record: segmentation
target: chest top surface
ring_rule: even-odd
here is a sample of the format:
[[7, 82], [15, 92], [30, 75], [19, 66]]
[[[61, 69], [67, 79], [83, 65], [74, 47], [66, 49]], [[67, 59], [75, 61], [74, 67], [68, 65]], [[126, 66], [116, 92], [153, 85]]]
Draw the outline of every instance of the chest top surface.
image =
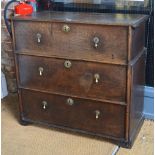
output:
[[121, 14], [103, 13], [87, 13], [69, 12], [54, 12], [44, 11], [42, 12], [38, 12], [28, 16], [17, 16], [13, 17], [13, 20], [18, 20], [37, 21], [44, 21], [49, 22], [53, 21], [58, 22], [64, 22], [79, 23], [92, 24], [111, 25], [131, 26], [135, 26], [140, 24], [142, 22], [147, 20], [149, 16], [145, 15], [135, 14]]

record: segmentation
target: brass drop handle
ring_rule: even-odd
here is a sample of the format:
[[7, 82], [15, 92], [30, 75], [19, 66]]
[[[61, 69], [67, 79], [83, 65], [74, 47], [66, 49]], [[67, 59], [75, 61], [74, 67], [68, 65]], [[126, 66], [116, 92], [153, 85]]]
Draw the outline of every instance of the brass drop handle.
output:
[[72, 98], [68, 98], [66, 102], [66, 104], [72, 106], [74, 104], [74, 100]]
[[64, 62], [65, 69], [66, 67], [67, 69], [71, 68], [72, 64], [71, 61], [67, 60]]
[[98, 37], [94, 37], [93, 40], [95, 49], [96, 48], [98, 48], [98, 43], [99, 45], [100, 39]]
[[37, 38], [37, 42], [40, 43], [41, 41], [41, 37], [42, 37], [40, 33], [38, 33], [36, 34]]
[[46, 108], [47, 110], [47, 105], [48, 105], [46, 101], [43, 101], [42, 103], [44, 111]]
[[98, 119], [99, 118], [100, 112], [101, 111], [97, 110], [95, 111], [96, 119]]
[[63, 25], [62, 31], [66, 33], [68, 33], [70, 31], [70, 27], [67, 25]]
[[97, 72], [96, 74], [94, 74], [95, 83], [98, 83], [100, 78], [100, 76]]
[[38, 69], [40, 77], [41, 76], [43, 75], [43, 69], [44, 71], [43, 67], [39, 67]]

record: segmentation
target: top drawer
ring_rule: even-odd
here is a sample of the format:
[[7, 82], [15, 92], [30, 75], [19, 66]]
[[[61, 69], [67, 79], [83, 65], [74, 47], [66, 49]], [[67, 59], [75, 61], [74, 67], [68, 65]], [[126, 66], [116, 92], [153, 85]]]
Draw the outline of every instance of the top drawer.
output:
[[86, 24], [64, 23], [54, 23], [42, 22], [20, 21], [15, 21], [14, 24], [15, 30], [16, 50], [19, 52], [25, 51], [29, 54], [48, 56], [56, 56], [66, 58], [64, 57], [75, 59], [81, 59], [93, 61], [97, 61], [104, 62], [104, 61], [122, 63], [126, 63], [127, 57], [127, 37], [128, 32], [127, 27], [115, 26], [90, 25]]

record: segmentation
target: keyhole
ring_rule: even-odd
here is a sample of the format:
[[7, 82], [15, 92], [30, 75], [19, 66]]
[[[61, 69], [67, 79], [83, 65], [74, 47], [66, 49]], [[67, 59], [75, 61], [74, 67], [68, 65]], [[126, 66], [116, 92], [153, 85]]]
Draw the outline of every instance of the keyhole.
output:
[[71, 106], [74, 104], [74, 100], [70, 98], [67, 99], [67, 104]]
[[65, 68], [71, 68], [72, 64], [69, 60], [65, 61], [64, 64]]
[[68, 68], [69, 64], [69, 63], [67, 62], [66, 64]]

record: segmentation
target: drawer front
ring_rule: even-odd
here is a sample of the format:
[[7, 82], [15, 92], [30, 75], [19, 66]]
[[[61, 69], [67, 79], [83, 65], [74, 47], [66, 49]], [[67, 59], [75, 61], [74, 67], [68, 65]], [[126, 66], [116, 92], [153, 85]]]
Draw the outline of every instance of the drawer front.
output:
[[[127, 34], [128, 32], [126, 27], [112, 26], [87, 25], [82, 24], [78, 24], [52, 23], [30, 22], [21, 22], [17, 21], [19, 22], [15, 22], [15, 28], [16, 48], [19, 52], [25, 49], [29, 53], [44, 55], [49, 56], [54, 56], [69, 57], [77, 59], [81, 59], [101, 61], [113, 61], [119, 63], [125, 63], [127, 59]], [[40, 34], [40, 38], [38, 43], [38, 34]], [[66, 32], [68, 26], [68, 32]]]
[[[52, 30], [53, 28], [52, 34], [54, 39], [53, 48], [52, 48], [55, 53], [54, 54], [60, 53], [62, 55], [67, 55], [65, 56], [71, 55], [72, 57], [76, 56], [76, 57], [92, 59], [93, 60], [104, 60], [113, 61], [117, 60], [122, 62], [122, 61], [126, 60], [127, 56], [127, 29], [124, 27], [106, 26], [90, 25], [74, 24], [54, 23], [52, 25]], [[61, 30], [65, 27], [63, 26], [67, 26], [71, 29], [70, 30], [69, 32], [64, 32]]]
[[49, 23], [39, 22], [21, 21], [16, 21], [18, 22], [14, 22], [15, 36], [15, 46], [16, 50], [28, 50], [31, 54], [33, 50], [36, 50], [36, 52], [43, 51], [43, 52], [49, 50], [51, 47], [51, 40], [52, 42], [51, 33], [51, 24]]
[[18, 57], [19, 68], [20, 86], [25, 87], [41, 90], [49, 91], [54, 93], [67, 94], [74, 96], [78, 96], [103, 100], [107, 100], [120, 101], [124, 102], [126, 99], [126, 66], [120, 66], [105, 64], [78, 61], [59, 59], [55, 59], [39, 57], [25, 56], [22, 55]]
[[23, 113], [25, 118], [31, 120], [38, 122], [42, 122], [55, 125], [68, 127], [82, 130], [98, 134], [103, 134], [119, 138], [123, 138], [125, 132], [124, 128], [125, 122], [125, 106], [104, 103], [98, 102], [93, 102], [90, 100], [81, 100], [76, 98], [72, 98], [63, 96], [44, 94], [38, 92], [22, 90], [22, 95]]

